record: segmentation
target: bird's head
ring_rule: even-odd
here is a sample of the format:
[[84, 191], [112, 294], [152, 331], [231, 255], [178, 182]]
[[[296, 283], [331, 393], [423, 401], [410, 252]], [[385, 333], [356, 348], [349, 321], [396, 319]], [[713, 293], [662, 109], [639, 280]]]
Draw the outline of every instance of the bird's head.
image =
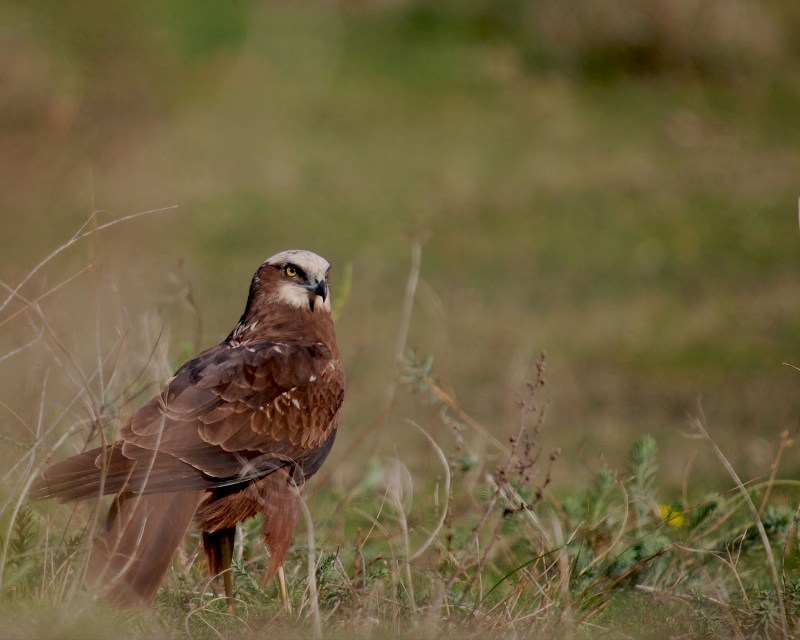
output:
[[286, 304], [296, 308], [307, 308], [312, 311], [323, 310], [329, 313], [331, 309], [327, 277], [330, 266], [327, 260], [308, 250], [287, 250], [274, 255], [265, 261], [256, 275], [272, 302]]

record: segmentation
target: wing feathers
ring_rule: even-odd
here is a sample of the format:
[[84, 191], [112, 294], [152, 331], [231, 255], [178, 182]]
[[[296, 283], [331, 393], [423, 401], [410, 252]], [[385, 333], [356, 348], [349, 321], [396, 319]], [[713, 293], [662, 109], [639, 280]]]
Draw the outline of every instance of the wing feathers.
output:
[[146, 403], [121, 430], [122, 440], [102, 453], [98, 448], [53, 465], [30, 489], [31, 499], [56, 498], [67, 501], [123, 491], [151, 493], [183, 489], [205, 489], [238, 484], [248, 478], [263, 477], [283, 465], [302, 465], [335, 432], [344, 391], [344, 375], [337, 361], [330, 361], [331, 351], [321, 343], [283, 342], [232, 348], [225, 343], [213, 347], [182, 367], [159, 395]]

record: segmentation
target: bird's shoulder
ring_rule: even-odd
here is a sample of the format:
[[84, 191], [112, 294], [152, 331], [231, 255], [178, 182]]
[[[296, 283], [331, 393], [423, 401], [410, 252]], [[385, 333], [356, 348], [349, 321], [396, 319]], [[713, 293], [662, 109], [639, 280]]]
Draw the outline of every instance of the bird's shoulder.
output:
[[278, 393], [306, 383], [313, 377], [321, 375], [327, 368], [338, 367], [338, 360], [334, 358], [331, 348], [322, 342], [316, 341], [267, 339], [243, 344], [223, 342], [201, 353], [184, 364], [167, 384], [165, 390], [174, 396], [187, 387], [212, 390], [224, 400], [232, 400], [258, 392], [273, 390]]
[[167, 414], [195, 420], [200, 437], [206, 442], [220, 445], [229, 450], [263, 447], [260, 438], [252, 439], [255, 433], [266, 441], [286, 441], [302, 447], [313, 447], [325, 440], [335, 424], [344, 397], [345, 377], [343, 369], [333, 350], [322, 342], [294, 340], [268, 340], [233, 346], [223, 343], [202, 353], [181, 367], [162, 395]]
[[[212, 425], [222, 420], [267, 408], [279, 414], [287, 400], [295, 409], [292, 399], [299, 395], [311, 395], [315, 404], [342, 404], [335, 399], [343, 394], [344, 376], [341, 365], [329, 347], [322, 342], [295, 340], [263, 340], [236, 346], [223, 342], [202, 352], [184, 364], [166, 384], [160, 394], [136, 413], [122, 431], [125, 437], [152, 435], [165, 429], [172, 433], [180, 423], [199, 421], [202, 425]], [[254, 428], [261, 422], [260, 418], [253, 422]], [[313, 385], [313, 392], [305, 389]]]

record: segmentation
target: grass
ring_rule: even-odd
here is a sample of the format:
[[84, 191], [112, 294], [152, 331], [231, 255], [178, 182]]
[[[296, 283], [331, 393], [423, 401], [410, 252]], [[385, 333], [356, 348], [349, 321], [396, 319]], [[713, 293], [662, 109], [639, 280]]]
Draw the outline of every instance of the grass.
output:
[[[796, 392], [798, 339], [796, 184], [800, 161], [798, 60], [792, 40], [797, 10], [783, 2], [747, 6], [710, 39], [699, 37], [711, 13], [700, 12], [688, 38], [663, 41], [668, 13], [636, 12], [636, 21], [663, 39], [622, 49], [612, 39], [630, 27], [624, 3], [609, 3], [602, 20], [559, 22], [558, 3], [402, 2], [388, 8], [230, 4], [226, 15], [182, 2], [121, 4], [96, 12], [0, 5], [9, 46], [0, 65], [12, 88], [0, 101], [0, 280], [12, 288], [79, 227], [91, 234], [49, 260], [0, 314], [0, 396], [4, 470], [1, 529], [5, 552], [1, 618], [10, 636], [98, 634], [125, 624], [133, 636], [256, 636], [271, 624], [290, 634], [312, 633], [315, 610], [325, 635], [535, 634], [723, 637], [796, 633], [796, 458], [791, 447], [800, 406]], [[340, 439], [311, 499], [319, 607], [310, 605], [306, 530], [299, 532], [288, 569], [295, 614], [287, 620], [276, 605], [274, 586], [256, 587], [265, 557], [253, 529], [248, 531], [237, 570], [238, 619], [227, 617], [196, 556], [197, 540], [189, 538], [151, 616], [121, 615], [92, 602], [77, 586], [82, 534], [94, 513], [42, 505], [28, 512], [20, 492], [48, 456], [80, 451], [98, 420], [107, 430], [148, 396], [187, 357], [224, 336], [238, 318], [252, 271], [265, 256], [292, 245], [316, 249], [334, 263], [334, 299], [341, 299], [337, 327], [350, 383]], [[547, 387], [537, 390], [537, 407], [548, 405], [530, 481], [497, 482], [520, 419], [519, 395], [536, 376], [536, 355], [547, 349]], [[750, 495], [773, 551], [786, 616], [781, 615], [763, 538], [741, 489], [705, 439], [698, 437], [690, 417], [698, 415]], [[174, 204], [179, 208], [94, 232], [105, 221]], [[404, 302], [408, 271], [417, 274], [413, 306]], [[509, 486], [534, 507], [517, 513]], [[15, 528], [30, 515], [36, 534]]]
[[[266, 632], [307, 637], [451, 637], [501, 632], [505, 637], [563, 636], [662, 637], [664, 633], [703, 637], [795, 637], [800, 598], [795, 572], [800, 557], [797, 502], [800, 484], [784, 475], [781, 464], [794, 443], [787, 432], [773, 445], [772, 462], [759, 479], [743, 482], [698, 415], [691, 425], [705, 455], [729, 476], [729, 488], [710, 492], [687, 471], [680, 491], [660, 487], [665, 458], [652, 435], [635, 439], [623, 467], [604, 464], [582, 488], [554, 480], [563, 452], [544, 443], [549, 407], [546, 356], [537, 359], [534, 376], [520, 391], [513, 416], [499, 436], [469, 414], [439, 380], [434, 359], [407, 350], [421, 267], [421, 247], [417, 244], [406, 290], [403, 322], [396, 343], [397, 367], [383, 411], [356, 436], [366, 438], [399, 417], [397, 397], [415, 402], [423, 425], [406, 418], [405, 448], [388, 456], [370, 455], [363, 465], [357, 448], [341, 449], [312, 485], [303, 521], [286, 564], [292, 613], [281, 610], [275, 585], [260, 586], [267, 559], [256, 520], [243, 524], [234, 564], [236, 609], [230, 614], [215, 582], [206, 575], [197, 533], [190, 534], [176, 557], [152, 612], [115, 612], [80, 588], [86, 541], [97, 513], [92, 505], [26, 504], [24, 490], [55, 451], [96, 438], [98, 427], [110, 433], [151, 388], [148, 378], [169, 376], [168, 339], [132, 322], [104, 349], [108, 335], [96, 324], [97, 368], [81, 362], [82, 354], [59, 338], [43, 305], [47, 296], [23, 301], [21, 287], [11, 288], [3, 309], [9, 324], [28, 321], [45, 327], [39, 339], [22, 348], [31, 362], [40, 352], [56, 361], [77, 392], [65, 410], [48, 372], [41, 381], [36, 422], [17, 416], [21, 428], [8, 430], [6, 439], [18, 456], [6, 455], [4, 503], [0, 518], [0, 608], [9, 637], [101, 637], [122, 625], [128, 637], [256, 638]], [[34, 269], [49, 270], [59, 255], [87, 238], [81, 231]], [[53, 290], [69, 289], [81, 280], [63, 274]], [[130, 350], [149, 354], [142, 360], [122, 356]], [[96, 229], [97, 240], [117, 222]], [[342, 466], [356, 466], [358, 473], [342, 473]], [[22, 353], [9, 353], [4, 366]], [[428, 472], [416, 472], [423, 460]]]

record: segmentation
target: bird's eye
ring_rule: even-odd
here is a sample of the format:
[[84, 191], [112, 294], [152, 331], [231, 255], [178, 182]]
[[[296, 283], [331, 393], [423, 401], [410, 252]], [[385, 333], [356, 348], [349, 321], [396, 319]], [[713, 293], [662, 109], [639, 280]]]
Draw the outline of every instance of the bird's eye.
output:
[[298, 274], [298, 269], [291, 265], [287, 265], [284, 269], [285, 274], [289, 277], [296, 277]]

